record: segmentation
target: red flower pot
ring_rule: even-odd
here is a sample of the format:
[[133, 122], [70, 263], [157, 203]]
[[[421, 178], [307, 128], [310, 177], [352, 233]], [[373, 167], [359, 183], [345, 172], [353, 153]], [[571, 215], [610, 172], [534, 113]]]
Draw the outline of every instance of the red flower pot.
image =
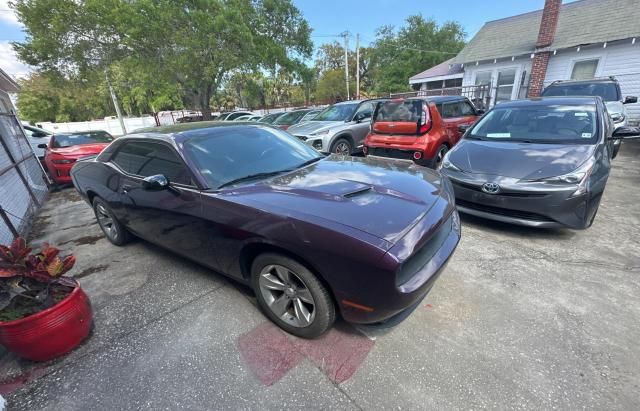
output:
[[0, 322], [0, 345], [24, 358], [35, 361], [44, 361], [52, 359], [70, 351], [80, 344], [89, 334], [92, 321], [92, 310], [87, 296], [76, 282], [77, 286], [66, 298], [54, 306], [22, 319], [6, 322]]

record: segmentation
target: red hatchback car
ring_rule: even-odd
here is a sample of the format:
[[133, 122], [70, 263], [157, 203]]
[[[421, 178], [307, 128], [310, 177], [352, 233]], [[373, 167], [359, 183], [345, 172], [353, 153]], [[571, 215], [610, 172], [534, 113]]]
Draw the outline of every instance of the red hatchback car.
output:
[[462, 128], [472, 125], [483, 112], [476, 109], [466, 97], [456, 96], [438, 96], [421, 98], [396, 99], [383, 102], [378, 105], [372, 118], [371, 131], [365, 140], [363, 150], [366, 155], [397, 158], [413, 160], [415, 163], [436, 169], [440, 166], [446, 152], [454, 146], [460, 139], [463, 133]]
[[48, 144], [42, 144], [37, 147], [45, 148], [45, 153], [44, 160], [48, 171], [52, 179], [58, 184], [69, 184], [72, 182], [69, 173], [73, 165], [79, 158], [99, 154], [105, 147], [111, 143], [114, 139], [110, 134], [104, 131], [87, 131], [85, 132], [80, 132], [61, 134], [54, 134], [51, 138]]

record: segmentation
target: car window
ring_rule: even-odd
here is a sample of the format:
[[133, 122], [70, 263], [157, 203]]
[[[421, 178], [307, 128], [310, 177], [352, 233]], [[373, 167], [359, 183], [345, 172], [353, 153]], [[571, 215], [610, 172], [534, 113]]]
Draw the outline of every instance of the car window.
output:
[[328, 107], [314, 118], [310, 121], [345, 121], [350, 119], [353, 117], [354, 111], [357, 107], [357, 103], [341, 103], [343, 104], [338, 104]]
[[474, 109], [469, 102], [463, 100], [459, 102], [459, 104], [460, 112], [461, 116], [475, 116], [476, 114]]
[[130, 142], [123, 145], [111, 160], [124, 171], [130, 174], [145, 177], [159, 174], [163, 174], [172, 182], [188, 185], [193, 185], [189, 174], [183, 162], [175, 153], [172, 149], [162, 144], [154, 143]]
[[460, 104], [457, 102], [452, 102], [448, 103], [442, 103], [441, 105], [437, 105], [442, 118], [453, 118], [462, 116], [461, 111]]
[[293, 111], [286, 114], [282, 116], [275, 120], [273, 124], [278, 125], [288, 125], [297, 123], [299, 119], [301, 119], [308, 111], [301, 110], [299, 111]]
[[598, 96], [602, 97], [604, 101], [618, 101], [622, 99], [614, 82], [593, 82], [595, 83], [556, 84], [550, 85], [543, 91], [542, 96], [546, 97], [549, 96]]
[[360, 105], [353, 117], [354, 119], [359, 117], [360, 115], [362, 119], [372, 118], [371, 117], [373, 113], [373, 105], [371, 102], [367, 102]]
[[503, 107], [497, 106], [484, 116], [470, 131], [468, 138], [475, 139], [509, 142], [553, 143], [564, 144], [594, 144], [597, 140], [597, 126], [595, 105], [567, 105], [551, 104], [549, 105], [536, 105], [512, 107]]
[[90, 132], [68, 134], [57, 134], [52, 137], [52, 146], [55, 148], [62, 148], [80, 145], [89, 144], [110, 143], [114, 138], [108, 133], [103, 131], [92, 131]]
[[185, 140], [184, 145], [185, 154], [194, 164], [206, 181], [209, 187], [216, 188], [240, 178], [296, 168], [305, 163], [322, 157], [316, 150], [281, 130], [264, 127], [236, 127], [202, 130], [196, 135]]
[[421, 113], [421, 103], [416, 100], [408, 100], [406, 101], [388, 101], [381, 104], [376, 113], [375, 121], [386, 122], [416, 122], [419, 120]]

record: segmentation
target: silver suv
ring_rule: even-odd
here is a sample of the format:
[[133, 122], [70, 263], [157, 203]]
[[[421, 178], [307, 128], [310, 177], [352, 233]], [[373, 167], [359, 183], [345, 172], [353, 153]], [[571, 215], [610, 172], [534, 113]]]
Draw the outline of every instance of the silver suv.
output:
[[322, 153], [335, 153], [343, 155], [348, 155], [361, 150], [364, 140], [370, 130], [370, 120], [376, 104], [382, 100], [360, 100], [341, 102], [328, 107], [309, 121], [291, 126], [287, 131]]

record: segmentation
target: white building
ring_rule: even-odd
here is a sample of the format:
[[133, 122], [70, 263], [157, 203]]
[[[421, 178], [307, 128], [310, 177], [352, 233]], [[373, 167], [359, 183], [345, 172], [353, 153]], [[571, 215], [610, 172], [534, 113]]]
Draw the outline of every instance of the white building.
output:
[[[559, 0], [545, 0], [545, 9], [493, 21], [487, 22], [457, 56], [449, 61], [449, 66], [461, 65], [463, 71], [462, 88], [485, 84], [490, 86], [489, 105], [504, 100], [538, 96], [545, 86], [556, 80], [583, 79], [614, 76], [619, 82], [623, 96], [640, 96], [640, 2], [636, 0], [582, 0], [564, 4]], [[640, 103], [626, 106], [630, 121], [640, 122]], [[421, 81], [415, 82], [416, 75], [410, 81], [414, 87], [426, 88]]]

